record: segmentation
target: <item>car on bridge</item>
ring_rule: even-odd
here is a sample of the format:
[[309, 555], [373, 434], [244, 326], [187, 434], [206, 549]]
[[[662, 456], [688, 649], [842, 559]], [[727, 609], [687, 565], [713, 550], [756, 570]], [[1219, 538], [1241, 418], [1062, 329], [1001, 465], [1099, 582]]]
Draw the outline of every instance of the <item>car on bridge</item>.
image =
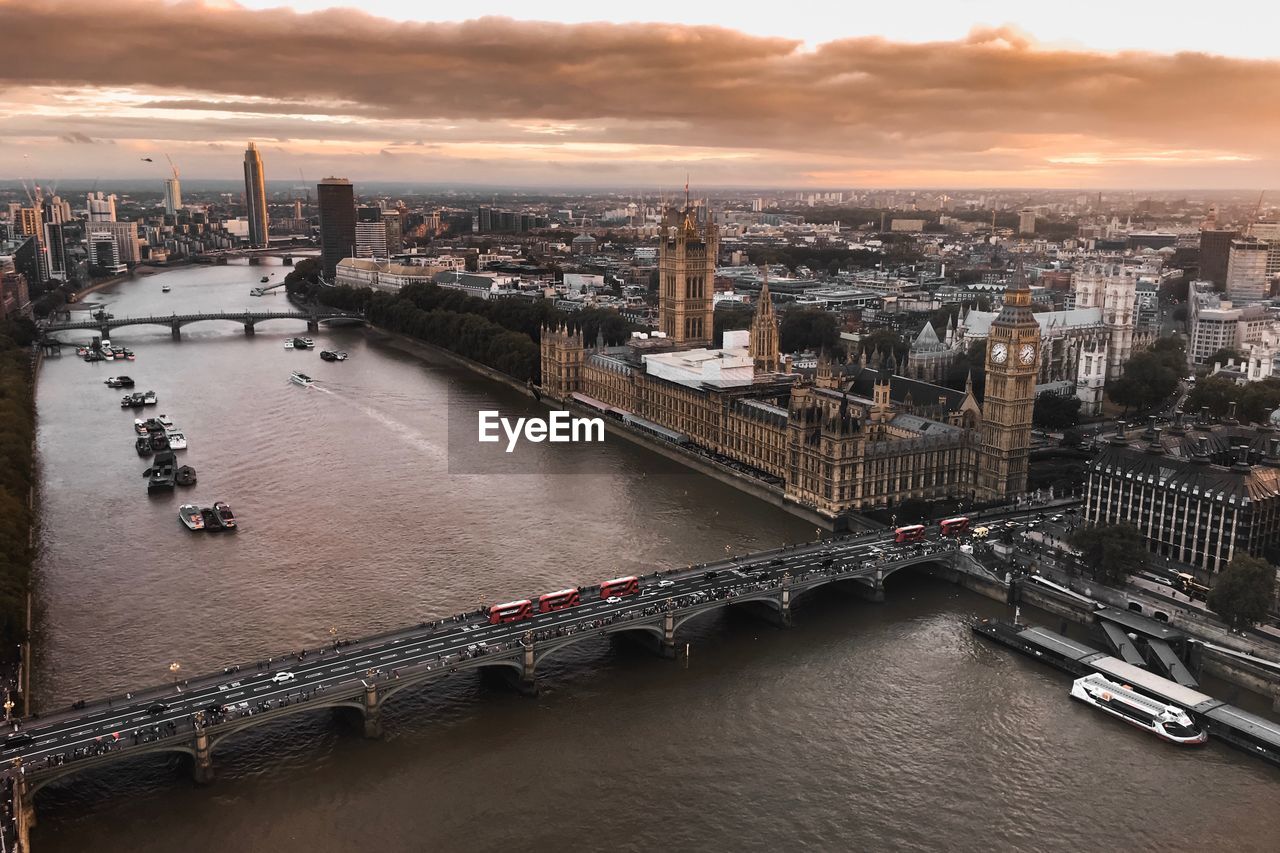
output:
[[272, 676], [272, 681], [277, 684], [281, 684], [293, 681], [297, 678], [294, 673], [287, 671], [281, 671]]
[[621, 603], [623, 599], [618, 596], [611, 596], [606, 599], [606, 603], [613, 604], [617, 604]]
[[657, 582], [657, 586], [660, 588], [664, 588], [674, 586], [675, 582], [669, 579], [663, 579]]
[[152, 716], [158, 716], [168, 710], [168, 706], [162, 702], [157, 702], [148, 707], [147, 712]]

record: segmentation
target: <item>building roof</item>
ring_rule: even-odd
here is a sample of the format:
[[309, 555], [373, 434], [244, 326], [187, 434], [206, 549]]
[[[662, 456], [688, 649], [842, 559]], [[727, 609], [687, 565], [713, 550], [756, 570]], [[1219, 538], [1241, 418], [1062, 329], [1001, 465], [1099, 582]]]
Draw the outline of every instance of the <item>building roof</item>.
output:
[[[1055, 328], [1076, 328], [1102, 324], [1102, 312], [1100, 308], [1079, 308], [1063, 311], [1042, 312], [1033, 314], [1043, 333]], [[984, 337], [988, 334], [991, 323], [998, 316], [998, 312], [970, 310], [964, 319], [964, 326], [967, 337]]]
[[[964, 402], [966, 396], [965, 392], [923, 381], [891, 374], [888, 370], [883, 372], [889, 375], [890, 391], [890, 400], [897, 404], [905, 404], [908, 396], [915, 405], [934, 405], [940, 400], [945, 400], [945, 411], [949, 413], [959, 410]], [[862, 397], [872, 398], [874, 386], [883, 371], [853, 364], [843, 366], [846, 385], [850, 392]]]

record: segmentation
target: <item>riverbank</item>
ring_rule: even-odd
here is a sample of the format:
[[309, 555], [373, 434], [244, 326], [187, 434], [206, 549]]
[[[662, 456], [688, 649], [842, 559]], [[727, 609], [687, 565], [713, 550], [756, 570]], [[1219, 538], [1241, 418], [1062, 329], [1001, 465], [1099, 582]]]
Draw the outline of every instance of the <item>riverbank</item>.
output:
[[111, 286], [135, 278], [135, 272], [131, 271], [125, 274], [114, 276], [97, 281], [85, 288], [75, 292], [68, 297], [67, 304], [72, 305], [78, 304], [83, 301], [84, 297]]
[[[714, 459], [697, 456], [678, 446], [640, 433], [615, 420], [604, 418], [606, 432], [625, 439], [772, 505], [828, 531], [843, 532], [852, 528], [849, 524], [836, 524], [829, 518], [785, 498], [782, 488], [746, 478]], [[401, 334], [366, 325], [365, 332], [367, 338], [421, 358], [439, 358], [505, 385], [527, 396], [536, 397], [529, 387], [510, 376], [441, 347]], [[598, 412], [570, 403], [565, 407], [584, 416], [597, 417]], [[861, 529], [874, 529], [879, 526], [868, 520], [855, 526]], [[549, 409], [552, 401], [541, 400]], [[849, 521], [843, 517], [837, 521]]]
[[31, 580], [35, 549], [35, 514], [36, 500], [34, 383], [42, 358], [39, 352], [18, 345], [5, 335], [0, 346], [0, 398], [5, 404], [0, 411], [0, 433], [8, 439], [0, 447], [0, 639], [6, 651], [0, 653], [4, 671], [3, 688], [7, 701], [20, 700], [14, 704], [25, 714], [29, 694], [30, 672]]

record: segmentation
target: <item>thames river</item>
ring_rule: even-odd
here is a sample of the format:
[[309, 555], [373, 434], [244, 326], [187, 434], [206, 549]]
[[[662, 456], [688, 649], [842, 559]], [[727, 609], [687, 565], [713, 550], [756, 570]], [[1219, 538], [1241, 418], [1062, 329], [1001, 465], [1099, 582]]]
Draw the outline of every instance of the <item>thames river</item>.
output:
[[[72, 780], [38, 795], [37, 853], [186, 853], [470, 850], [1273, 850], [1280, 835], [1280, 771], [1220, 744], [1182, 751], [1069, 700], [1066, 677], [975, 638], [966, 625], [975, 615], [1006, 616], [1005, 607], [922, 577], [894, 577], [883, 605], [819, 593], [798, 604], [790, 631], [732, 613], [694, 623], [678, 638], [690, 651], [673, 663], [621, 642], [581, 643], [539, 672], [541, 695], [529, 699], [470, 675], [397, 697], [384, 708], [384, 739], [365, 740], [322, 711], [231, 739], [215, 751], [216, 783], [196, 789], [181, 761], [154, 757]], [[38, 387], [41, 498], [36, 689], [41, 708], [167, 680], [173, 663], [192, 673], [471, 609], [478, 605], [814, 537], [812, 525], [623, 441], [591, 446], [536, 445], [513, 474], [466, 474], [469, 448], [446, 440], [450, 409], [535, 410], [523, 395], [446, 363], [406, 353], [357, 329], [321, 330], [312, 351], [285, 351], [284, 339], [306, 333], [298, 320], [262, 323], [252, 338], [231, 321], [189, 325], [176, 343], [164, 327], [121, 328], [112, 340], [137, 352], [136, 362], [87, 364], [70, 355], [44, 361]], [[185, 268], [125, 282], [86, 298], [120, 317], [206, 310], [287, 310], [285, 296], [249, 297], [260, 276], [283, 268], [234, 266]], [[128, 411], [102, 380], [127, 372], [186, 433], [199, 484], [160, 498], [147, 496]], [[190, 534], [177, 520], [179, 503], [229, 501], [243, 526], [237, 535]], [[300, 369], [319, 380], [315, 390], [291, 386], [288, 373]], [[316, 353], [327, 346], [351, 353], [344, 363], [322, 363]]]

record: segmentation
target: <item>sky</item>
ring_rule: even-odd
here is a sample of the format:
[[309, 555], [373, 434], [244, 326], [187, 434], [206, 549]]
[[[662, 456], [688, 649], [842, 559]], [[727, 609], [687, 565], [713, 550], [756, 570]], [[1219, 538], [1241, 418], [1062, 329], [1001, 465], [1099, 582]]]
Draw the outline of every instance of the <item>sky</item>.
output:
[[1269, 3], [1235, 3], [1231, 15], [1207, 14], [1203, 2], [1126, 3], [1079, 0], [1070, 4], [950, 0], [755, 3], [646, 1], [626, 4], [541, 0], [537, 4], [471, 0], [464, 4], [367, 0], [357, 9], [319, 1], [0, 0], [0, 30], [14, 46], [0, 66], [0, 179], [164, 178], [168, 154], [185, 178], [240, 178], [246, 141], [256, 141], [269, 179], [313, 183], [329, 174], [363, 180], [671, 191], [688, 179], [700, 186], [851, 188], [867, 187], [1200, 189], [1280, 187], [1280, 45], [1267, 25]]

